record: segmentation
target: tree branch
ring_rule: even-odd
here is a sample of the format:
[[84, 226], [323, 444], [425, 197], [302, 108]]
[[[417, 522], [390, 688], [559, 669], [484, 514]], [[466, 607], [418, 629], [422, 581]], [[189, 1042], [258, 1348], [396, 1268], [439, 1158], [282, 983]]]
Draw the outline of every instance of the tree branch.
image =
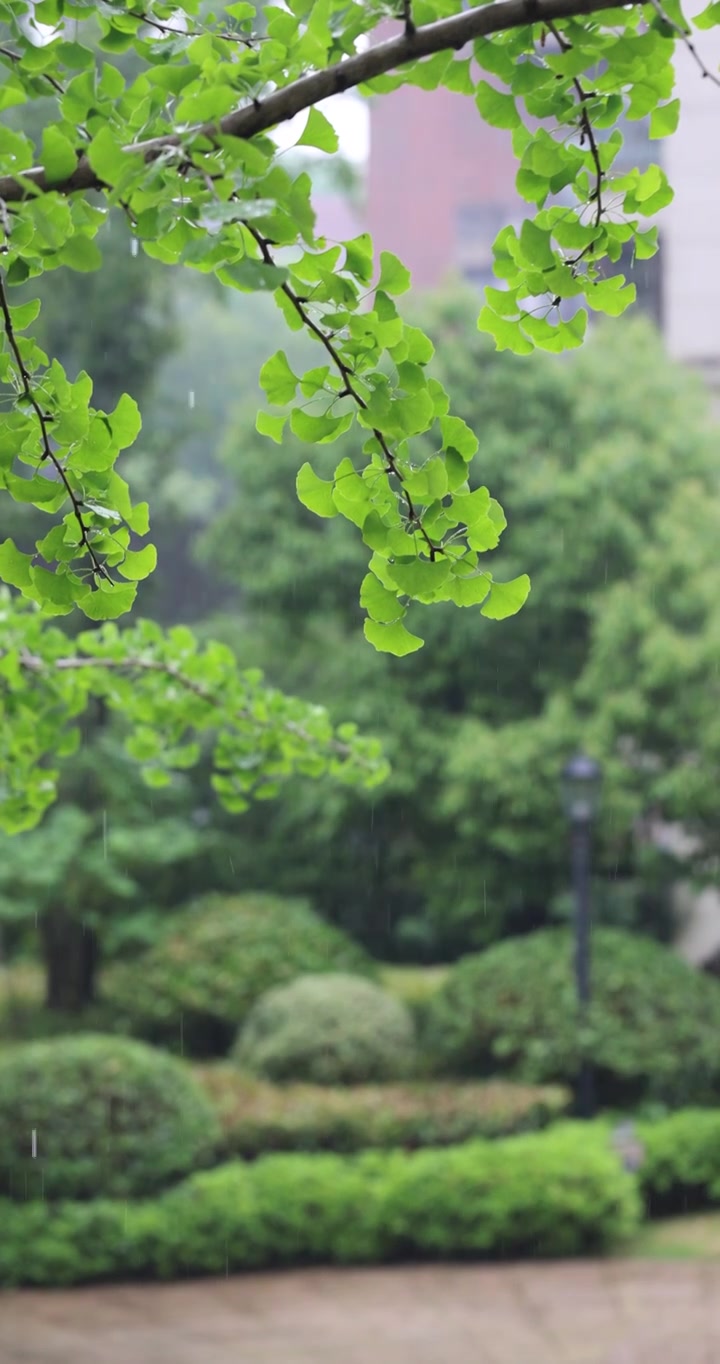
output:
[[80, 500], [73, 489], [62, 461], [52, 449], [45, 415], [33, 391], [30, 373], [24, 363], [13, 325], [11, 312], [5, 290], [4, 281], [0, 275], [0, 310], [9, 347], [17, 368], [23, 397], [32, 408], [39, 424], [42, 450], [41, 462], [47, 460], [53, 467], [64, 488], [72, 506], [73, 513], [77, 522], [82, 543], [88, 554], [94, 576], [110, 580], [110, 576], [95, 552], [82, 513]]
[[[212, 141], [219, 135], [249, 139], [286, 121], [330, 97], [356, 87], [408, 63], [446, 50], [459, 50], [475, 39], [531, 24], [542, 24], [617, 8], [617, 0], [499, 0], [414, 29], [282, 87], [262, 101], [247, 104], [217, 122], [201, 125], [185, 134], [174, 133], [130, 145], [124, 151], [151, 162], [168, 147], [181, 146], [189, 136], [203, 135]], [[67, 181], [48, 184], [43, 167], [31, 168], [20, 175], [0, 177], [0, 200], [19, 201], [35, 193], [53, 191], [67, 194], [105, 188], [84, 155]], [[630, 0], [631, 7], [643, 0]]]
[[[61, 672], [98, 669], [113, 672], [136, 674], [153, 673], [162, 675], [218, 712], [224, 710], [224, 703], [219, 697], [188, 676], [172, 664], [145, 657], [131, 657], [119, 659], [87, 655], [73, 655], [57, 658], [49, 662], [38, 656], [27, 651], [19, 653], [19, 665], [28, 672], [37, 676], [46, 676], [54, 671]], [[312, 748], [316, 740], [299, 724], [291, 720], [280, 720], [279, 728]], [[333, 736], [327, 743], [328, 751], [343, 759], [353, 757], [351, 746]], [[240, 709], [234, 713], [233, 718], [237, 723], [249, 723], [259, 728], [269, 728], [249, 711]], [[0, 660], [4, 655], [4, 651], [0, 651]]]
[[[352, 399], [360, 409], [365, 409], [367, 404], [353, 383], [354, 373], [344, 360], [333, 343], [332, 337], [321, 328], [310, 315], [303, 301], [288, 284], [279, 286], [298, 314], [304, 325], [321, 343], [330, 357], [345, 385], [344, 393]], [[412, 498], [408, 491], [394, 454], [390, 448], [384, 435], [378, 428], [371, 428], [386, 461], [386, 472], [393, 475], [399, 482], [409, 521], [424, 539], [431, 561], [444, 552], [441, 546], [434, 544], [423, 525]], [[269, 243], [250, 221], [244, 221], [244, 225], [259, 246], [264, 263], [275, 266], [275, 261], [269, 248]]]
[[[603, 216], [602, 190], [604, 175], [600, 158], [599, 149], [594, 130], [586, 108], [587, 93], [584, 89], [578, 77], [572, 77], [572, 84], [578, 98], [579, 116], [579, 124], [581, 132], [581, 145], [585, 141], [589, 146], [595, 170], [595, 186], [591, 196], [595, 203], [595, 227], [599, 227]], [[550, 21], [547, 26], [548, 30], [554, 37], [562, 52], [572, 51], [572, 44], [563, 37], [554, 22]]]
[[673, 30], [686, 47], [704, 79], [709, 79], [715, 84], [720, 86], [720, 77], [709, 69], [703, 61], [690, 36], [690, 31], [683, 28], [674, 20], [670, 17], [659, 0], [649, 0], [661, 20]]

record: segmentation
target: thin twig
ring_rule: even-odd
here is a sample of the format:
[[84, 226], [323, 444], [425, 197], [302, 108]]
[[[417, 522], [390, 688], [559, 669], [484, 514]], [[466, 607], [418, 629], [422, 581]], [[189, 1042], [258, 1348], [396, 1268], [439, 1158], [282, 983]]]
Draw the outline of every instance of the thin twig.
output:
[[413, 19], [412, 12], [412, 0], [402, 0], [402, 18], [404, 23], [405, 35], [408, 38], [412, 38], [416, 32], [416, 26]]
[[51, 446], [46, 417], [33, 391], [30, 374], [23, 360], [13, 326], [11, 312], [5, 289], [4, 281], [0, 275], [0, 311], [3, 317], [7, 339], [16, 364], [22, 385], [21, 392], [34, 411], [40, 428], [42, 449], [41, 462], [48, 461], [54, 468], [64, 486], [72, 505], [73, 511], [80, 530], [81, 541], [88, 554], [94, 575], [111, 581], [110, 576], [94, 551], [81, 510], [81, 502], [71, 485], [62, 462], [57, 456]]
[[[595, 186], [589, 198], [595, 202], [595, 228], [599, 227], [603, 216], [602, 189], [604, 175], [597, 141], [585, 103], [591, 97], [584, 89], [578, 77], [572, 77], [572, 84], [578, 98], [580, 113], [581, 143], [586, 140], [590, 150], [595, 169]], [[546, 27], [555, 39], [563, 53], [569, 52], [573, 45], [562, 35], [553, 21], [548, 21]]]
[[227, 30], [181, 29], [162, 22], [144, 12], [136, 15], [139, 20], [154, 28], [163, 34], [191, 38], [203, 37], [208, 35], [226, 41], [235, 42], [253, 50], [259, 42], [265, 41], [264, 36], [251, 35], [247, 37]]
[[[65, 88], [57, 79], [50, 74], [45, 72], [36, 73], [43, 79], [61, 96], [65, 94]], [[0, 55], [4, 56], [15, 64], [23, 62], [23, 55], [1, 44], [0, 49]]]
[[[354, 385], [354, 372], [343, 359], [333, 342], [332, 337], [319, 326], [308, 312], [304, 302], [286, 282], [279, 287], [295, 309], [307, 329], [320, 341], [336, 367], [344, 384], [344, 395], [351, 397], [359, 408], [366, 409], [367, 404]], [[378, 428], [371, 428], [386, 461], [386, 471], [399, 481], [409, 520], [422, 536], [426, 544], [431, 561], [443, 552], [442, 547], [434, 543], [426, 532], [411, 496], [407, 489], [393, 452], [390, 448], [383, 433]], [[274, 266], [275, 262], [266, 239], [250, 222], [244, 220], [244, 225], [253, 237], [260, 249], [265, 263]]]
[[[216, 144], [218, 135], [249, 139], [288, 120], [332, 96], [358, 86], [410, 62], [442, 51], [459, 50], [474, 39], [532, 24], [539, 25], [616, 8], [618, 0], [497, 0], [417, 28], [411, 38], [405, 33], [296, 80], [267, 96], [263, 101], [251, 101], [218, 121], [198, 126], [183, 133], [172, 133], [125, 147], [125, 153], [153, 161], [168, 147], [183, 145], [188, 137], [201, 136]], [[84, 155], [71, 176], [64, 182], [49, 184], [42, 166], [0, 178], [0, 196], [9, 202], [21, 200], [38, 191], [68, 193], [106, 188]], [[641, 4], [644, 0], [630, 0], [630, 8]]]
[[715, 84], [720, 86], [720, 77], [709, 69], [703, 61], [687, 30], [685, 30], [670, 17], [659, 0], [649, 0], [661, 20], [665, 23], [680, 37], [699, 69], [703, 78], [711, 80]]
[[[119, 659], [92, 656], [75, 655], [56, 658], [50, 662], [23, 650], [19, 655], [20, 665], [30, 672], [40, 675], [54, 671], [65, 672], [98, 668], [110, 671], [136, 673], [156, 673], [167, 677], [213, 709], [222, 711], [223, 703], [219, 697], [202, 686], [173, 665], [159, 660], [135, 657]], [[285, 721], [281, 728], [309, 745], [315, 742], [312, 736], [296, 721]], [[353, 754], [350, 746], [333, 737], [328, 744], [328, 748], [339, 756], [348, 758]], [[250, 710], [239, 709], [233, 716], [236, 721], [252, 723], [258, 727], [260, 723]], [[0, 660], [8, 651], [0, 649]]]

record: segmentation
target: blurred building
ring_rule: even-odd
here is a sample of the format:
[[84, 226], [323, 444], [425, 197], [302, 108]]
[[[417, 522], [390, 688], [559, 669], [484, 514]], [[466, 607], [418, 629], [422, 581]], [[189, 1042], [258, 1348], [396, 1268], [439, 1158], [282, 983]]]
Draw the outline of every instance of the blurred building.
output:
[[[394, 250], [411, 270], [415, 287], [431, 290], [455, 273], [479, 288], [492, 281], [492, 243], [500, 227], [510, 222], [519, 223], [534, 210], [519, 197], [514, 185], [517, 168], [509, 133], [485, 125], [467, 97], [441, 89], [432, 93], [406, 86], [371, 103], [366, 222], [378, 249]], [[624, 127], [625, 145], [616, 166], [643, 167], [659, 159], [675, 191], [675, 202], [659, 216], [661, 251], [649, 261], [634, 262], [628, 257], [617, 267], [637, 284], [639, 304], [662, 326], [671, 354], [702, 369], [713, 384], [720, 383], [720, 250], [716, 227], [720, 195], [720, 139], [716, 137], [720, 90], [702, 74], [689, 51], [681, 46], [676, 59], [677, 91], [682, 103], [681, 126], [673, 137], [651, 144], [646, 123], [631, 122]], [[720, 29], [698, 34], [697, 44], [710, 71], [720, 68]], [[378, 29], [378, 39], [391, 35], [394, 25]]]

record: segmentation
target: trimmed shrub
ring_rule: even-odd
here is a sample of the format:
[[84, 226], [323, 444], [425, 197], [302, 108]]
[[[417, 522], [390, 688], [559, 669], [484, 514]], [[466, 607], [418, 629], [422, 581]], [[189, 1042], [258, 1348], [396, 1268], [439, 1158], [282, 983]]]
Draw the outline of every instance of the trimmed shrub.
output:
[[[63, 1198], [124, 1197], [151, 1193], [208, 1161], [217, 1145], [219, 1128], [213, 1107], [188, 1067], [175, 1059], [133, 1040], [97, 1035], [86, 1035], [19, 1044], [0, 1053], [0, 1174], [4, 1192], [15, 1198]], [[32, 1153], [32, 1132], [36, 1133], [36, 1158]]]
[[456, 1073], [477, 1076], [499, 1073], [533, 1082], [573, 1083], [584, 1046], [594, 1065], [600, 1098], [606, 1104], [626, 1107], [639, 1101], [656, 1100], [677, 1106], [687, 1103], [712, 1103], [720, 1094], [720, 985], [691, 968], [670, 950], [648, 940], [619, 930], [601, 929], [593, 932], [593, 998], [586, 1030], [580, 1029], [572, 967], [572, 942], [567, 930], [547, 930], [504, 942], [458, 963], [428, 1009], [427, 1043], [439, 1062]]
[[272, 1151], [329, 1151], [348, 1153], [371, 1148], [444, 1146], [478, 1137], [494, 1138], [543, 1127], [567, 1112], [571, 1094], [562, 1088], [520, 1086], [501, 1081], [478, 1084], [392, 1084], [335, 1089], [306, 1085], [277, 1086], [255, 1079], [225, 1064], [197, 1070], [198, 1077], [218, 1114], [222, 1128], [221, 1148], [226, 1158], [238, 1157], [253, 1158]]
[[414, 1030], [411, 1016], [406, 1007], [370, 980], [340, 973], [302, 976], [290, 984], [268, 991], [251, 1010], [234, 1050], [235, 1059], [251, 1071], [275, 1081], [303, 1080], [322, 1085], [347, 1085], [386, 1080], [409, 1074], [415, 1065]]
[[641, 1187], [645, 1196], [648, 1214], [653, 1216], [698, 1209], [720, 1203], [720, 1111], [700, 1110], [679, 1112], [659, 1121], [638, 1125], [638, 1137], [644, 1148], [645, 1156], [639, 1174]]
[[0, 1285], [56, 1285], [125, 1278], [164, 1279], [313, 1263], [377, 1263], [401, 1259], [547, 1257], [599, 1252], [623, 1242], [636, 1228], [640, 1209], [634, 1180], [623, 1172], [609, 1147], [606, 1133], [568, 1124], [546, 1133], [523, 1136], [496, 1143], [474, 1142], [444, 1151], [367, 1153], [359, 1157], [322, 1156], [271, 1156], [249, 1165], [231, 1164], [195, 1176], [150, 1203], [124, 1203], [0, 1204]]
[[104, 983], [104, 995], [132, 1032], [172, 1048], [203, 1056], [226, 1054], [253, 1003], [272, 986], [291, 980], [302, 973], [345, 970], [372, 975], [373, 967], [363, 950], [344, 934], [315, 915], [304, 902], [257, 895], [233, 898], [211, 897], [188, 910], [164, 938], [136, 960], [110, 969]]

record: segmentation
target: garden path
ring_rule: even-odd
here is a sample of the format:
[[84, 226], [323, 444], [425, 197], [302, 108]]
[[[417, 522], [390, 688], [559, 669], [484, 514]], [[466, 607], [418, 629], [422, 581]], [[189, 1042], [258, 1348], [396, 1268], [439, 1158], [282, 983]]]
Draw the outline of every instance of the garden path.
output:
[[25, 1291], [0, 1294], [0, 1364], [219, 1364], [720, 1364], [720, 1263], [617, 1260], [485, 1267], [474, 1265], [302, 1271], [163, 1285], [106, 1286], [66, 1291]]

